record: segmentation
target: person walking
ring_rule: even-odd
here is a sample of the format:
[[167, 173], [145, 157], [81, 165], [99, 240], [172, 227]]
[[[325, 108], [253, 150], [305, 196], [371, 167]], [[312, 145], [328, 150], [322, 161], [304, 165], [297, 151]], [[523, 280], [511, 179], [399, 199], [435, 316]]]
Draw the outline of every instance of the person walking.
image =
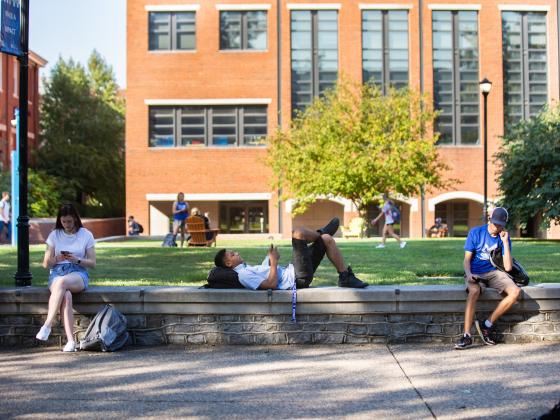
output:
[[10, 241], [11, 235], [11, 215], [10, 196], [8, 191], [2, 192], [2, 197], [0, 201], [0, 239], [5, 228], [6, 232], [6, 237], [7, 241]]
[[401, 238], [394, 231], [393, 224], [394, 226], [395, 221], [392, 214], [392, 209], [394, 205], [393, 201], [389, 198], [387, 194], [383, 194], [383, 198], [384, 204], [381, 211], [376, 218], [371, 221], [372, 225], [374, 225], [378, 222], [381, 217], [385, 216], [385, 222], [382, 233], [382, 240], [381, 244], [378, 244], [376, 248], [385, 248], [386, 239], [390, 236], [396, 239], [401, 249], [406, 246], [406, 242], [401, 240]]
[[88, 268], [95, 268], [96, 264], [95, 245], [94, 237], [90, 231], [83, 227], [79, 214], [72, 204], [64, 204], [59, 209], [54, 230], [49, 235], [46, 241], [47, 247], [44, 257], [43, 264], [44, 268], [50, 269], [48, 284], [51, 294], [49, 300], [47, 317], [44, 324], [36, 335], [37, 340], [47, 341], [56, 315], [59, 310], [62, 318], [67, 339], [67, 343], [63, 349], [64, 353], [76, 351], [76, 343], [74, 337], [74, 319], [72, 293], [78, 293], [88, 288], [89, 280]]
[[503, 257], [504, 269], [509, 272], [513, 266], [513, 259], [511, 251], [511, 240], [505, 226], [509, 217], [506, 208], [498, 207], [493, 210], [488, 224], [473, 228], [469, 232], [464, 248], [465, 252], [463, 266], [467, 297], [464, 318], [464, 331], [462, 336], [455, 346], [456, 349], [464, 349], [470, 347], [473, 343], [471, 331], [477, 300], [487, 286], [497, 290], [500, 294], [505, 295], [488, 319], [475, 321], [475, 327], [485, 345], [496, 345], [495, 324], [498, 319], [509, 310], [519, 297], [521, 290], [507, 274], [494, 267], [490, 261], [492, 249], [501, 248]]
[[189, 207], [188, 203], [184, 199], [184, 193], [179, 191], [176, 201], [174, 201], [172, 206], [173, 218], [173, 241], [176, 242], [177, 233], [181, 233], [181, 247], [183, 247], [185, 239], [185, 222], [189, 214]]

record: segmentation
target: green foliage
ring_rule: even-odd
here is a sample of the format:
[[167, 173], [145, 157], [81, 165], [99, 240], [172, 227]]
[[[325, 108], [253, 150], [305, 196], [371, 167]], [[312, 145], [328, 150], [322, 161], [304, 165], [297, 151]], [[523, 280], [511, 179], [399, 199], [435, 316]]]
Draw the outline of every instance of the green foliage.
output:
[[95, 213], [105, 216], [116, 216], [124, 214], [124, 100], [118, 96], [118, 88], [111, 68], [95, 50], [89, 58], [87, 69], [72, 60], [66, 61], [59, 59], [45, 83], [45, 92], [42, 98], [41, 117], [41, 144], [37, 154], [37, 167], [49, 176], [55, 178], [54, 183], [60, 186], [60, 200], [77, 204], [83, 216], [88, 216], [93, 212], [87, 202], [98, 203]]
[[[28, 168], [28, 215], [31, 217], [52, 217], [57, 213], [61, 200], [61, 191], [63, 187], [57, 183], [56, 178], [49, 177], [46, 173]], [[11, 172], [8, 171], [0, 173], [0, 191], [8, 191], [12, 196], [11, 187]]]
[[560, 107], [545, 109], [538, 115], [528, 120], [520, 122], [511, 128], [503, 139], [503, 145], [501, 149], [495, 156], [499, 166], [497, 182], [503, 194], [500, 204], [508, 208], [511, 215], [511, 222], [523, 224], [531, 218], [535, 217], [542, 222], [541, 226], [545, 228], [549, 226], [551, 222], [560, 223]]
[[427, 98], [407, 89], [397, 90], [392, 89], [385, 97], [376, 85], [363, 85], [343, 80], [335, 88], [316, 100], [303, 112], [294, 119], [291, 129], [278, 132], [269, 139], [269, 153], [267, 162], [275, 174], [275, 187], [284, 187], [284, 196], [296, 199], [298, 206], [293, 213], [301, 213], [320, 196], [340, 196], [351, 200], [362, 210], [384, 192], [400, 193], [406, 197], [420, 192], [421, 185], [439, 187], [445, 185], [440, 174], [447, 166], [438, 158], [436, 146], [437, 136], [430, 131], [435, 115], [430, 102]]

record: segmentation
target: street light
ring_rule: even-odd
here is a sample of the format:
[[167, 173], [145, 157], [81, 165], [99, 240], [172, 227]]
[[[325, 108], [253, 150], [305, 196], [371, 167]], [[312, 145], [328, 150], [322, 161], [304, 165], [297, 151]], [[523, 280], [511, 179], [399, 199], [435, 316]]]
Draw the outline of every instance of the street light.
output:
[[488, 210], [487, 199], [488, 195], [487, 190], [487, 155], [488, 151], [487, 140], [487, 98], [493, 84], [485, 77], [479, 84], [484, 100], [484, 120], [483, 124], [484, 130], [484, 193], [483, 216], [483, 222], [486, 222], [488, 214]]

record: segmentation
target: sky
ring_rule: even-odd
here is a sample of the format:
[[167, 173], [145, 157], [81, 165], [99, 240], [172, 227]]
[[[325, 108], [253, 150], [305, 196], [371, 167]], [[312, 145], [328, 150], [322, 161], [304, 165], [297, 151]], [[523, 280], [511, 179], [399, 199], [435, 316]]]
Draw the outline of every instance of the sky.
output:
[[71, 58], [85, 65], [92, 51], [96, 49], [113, 69], [117, 82], [121, 88], [126, 88], [126, 0], [29, 0], [29, 46], [30, 50], [47, 60], [48, 64], [41, 71], [41, 77], [47, 76], [60, 57], [66, 60]]

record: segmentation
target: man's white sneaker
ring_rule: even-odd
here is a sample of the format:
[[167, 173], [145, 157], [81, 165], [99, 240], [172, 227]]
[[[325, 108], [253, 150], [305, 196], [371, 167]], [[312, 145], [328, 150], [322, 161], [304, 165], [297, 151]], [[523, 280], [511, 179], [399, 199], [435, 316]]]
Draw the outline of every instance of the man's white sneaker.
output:
[[50, 327], [43, 325], [38, 333], [37, 332], [36, 339], [43, 341], [49, 340], [48, 339], [48, 338], [51, 332], [51, 327]]
[[378, 248], [385, 248], [385, 245], [383, 244], [379, 244], [375, 247]]
[[401, 240], [400, 246], [401, 250], [402, 248], [406, 248], [405, 247], [407, 243], [408, 242], [402, 241]]
[[74, 341], [69, 341], [65, 346], [62, 351], [65, 352], [75, 352], [76, 350], [76, 342]]

